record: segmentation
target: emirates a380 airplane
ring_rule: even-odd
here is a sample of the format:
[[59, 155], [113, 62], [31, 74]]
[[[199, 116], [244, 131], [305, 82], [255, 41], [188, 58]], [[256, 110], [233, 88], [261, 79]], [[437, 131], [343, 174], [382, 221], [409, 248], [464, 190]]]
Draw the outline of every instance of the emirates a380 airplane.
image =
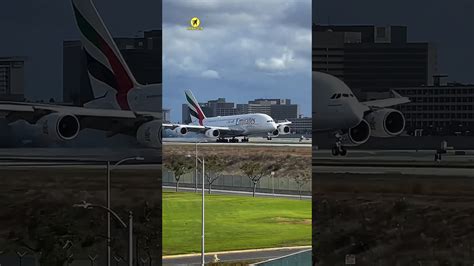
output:
[[190, 125], [180, 124], [163, 124], [163, 129], [171, 129], [180, 136], [185, 136], [190, 132], [194, 132], [203, 134], [209, 138], [215, 138], [217, 142], [238, 142], [237, 137], [243, 137], [241, 142], [248, 142], [248, 136], [266, 136], [269, 140], [280, 135], [285, 135], [290, 133], [289, 121], [276, 123], [269, 115], [259, 113], [213, 117], [206, 117], [199, 104], [190, 90], [186, 90], [185, 93], [187, 104], [193, 121]]
[[350, 89], [345, 83], [336, 77], [322, 72], [312, 72], [313, 100], [313, 131], [318, 132], [335, 132], [336, 142], [332, 150], [334, 156], [340, 155], [345, 156], [347, 152], [345, 146], [357, 146], [366, 142], [371, 136], [384, 138], [397, 136], [403, 132], [405, 125], [405, 119], [403, 115], [400, 111], [388, 107], [410, 102], [409, 98], [403, 97], [394, 91], [392, 91], [394, 97], [385, 99], [363, 102], [359, 102]]
[[20, 121], [26, 121], [36, 132], [54, 142], [68, 141], [76, 138], [81, 130], [88, 128], [107, 132], [107, 137], [119, 134], [134, 136], [140, 144], [151, 147], [161, 147], [161, 128], [162, 118], [161, 107], [162, 95], [161, 84], [142, 85], [137, 82], [129, 68], [91, 0], [72, 0], [72, 5], [78, 28], [80, 32], [83, 51], [86, 55], [88, 72], [94, 97], [82, 107], [16, 102], [0, 102], [0, 118], [4, 118], [11, 124]]

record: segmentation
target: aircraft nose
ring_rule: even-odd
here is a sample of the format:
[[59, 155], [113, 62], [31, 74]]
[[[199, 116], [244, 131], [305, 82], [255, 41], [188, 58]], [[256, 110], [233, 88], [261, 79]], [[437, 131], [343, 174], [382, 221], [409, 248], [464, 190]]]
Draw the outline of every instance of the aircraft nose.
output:
[[278, 127], [276, 123], [274, 122], [272, 122], [271, 125], [271, 130], [276, 130]]
[[350, 104], [349, 107], [349, 114], [347, 117], [348, 128], [354, 127], [355, 126], [359, 124], [363, 118], [363, 112], [361, 108], [358, 105], [354, 104]]

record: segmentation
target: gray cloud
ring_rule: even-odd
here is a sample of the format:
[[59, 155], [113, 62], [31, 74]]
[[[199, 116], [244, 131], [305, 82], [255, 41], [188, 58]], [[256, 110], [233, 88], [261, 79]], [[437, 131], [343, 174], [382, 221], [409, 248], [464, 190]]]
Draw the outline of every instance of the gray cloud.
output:
[[[164, 83], [164, 106], [172, 108], [172, 119], [180, 120], [181, 104], [183, 100], [182, 92], [184, 88], [192, 88], [200, 101], [205, 101], [219, 97], [232, 97], [237, 102], [245, 102], [256, 97], [273, 97], [290, 98], [302, 105], [301, 112], [310, 115], [310, 106], [309, 97], [311, 89], [311, 2], [299, 0], [289, 1], [284, 0], [242, 1], [231, 0], [227, 1], [190, 1], [178, 1], [166, 0], [163, 4], [163, 37], [164, 69], [163, 77]], [[203, 30], [188, 31], [190, 18], [198, 16]], [[212, 88], [219, 89], [218, 95]], [[306, 95], [301, 98], [299, 94]], [[210, 79], [213, 83], [209, 84]]]

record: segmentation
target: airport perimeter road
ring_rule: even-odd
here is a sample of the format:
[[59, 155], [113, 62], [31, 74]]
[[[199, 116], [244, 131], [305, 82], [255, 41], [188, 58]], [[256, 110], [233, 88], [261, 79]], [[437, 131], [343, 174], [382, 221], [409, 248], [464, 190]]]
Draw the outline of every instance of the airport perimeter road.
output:
[[[216, 189], [212, 189], [212, 193], [215, 194], [239, 195], [244, 195], [251, 196], [253, 192], [245, 191], [221, 190]], [[280, 194], [264, 193], [256, 192], [255, 195], [259, 197], [267, 197], [288, 198], [292, 198], [296, 199], [299, 198], [299, 195], [287, 194]], [[184, 191], [194, 191], [194, 188], [184, 187], [180, 187], [179, 190]], [[172, 186], [163, 186], [163, 190], [168, 189], [166, 190], [174, 191], [176, 187]], [[303, 194], [302, 199], [309, 199], [313, 198], [310, 196], [304, 195]], [[199, 187], [197, 191], [200, 193], [201, 189]]]
[[[275, 248], [253, 250], [239, 251], [218, 252], [212, 253], [206, 253], [205, 260], [207, 262], [212, 262], [214, 258], [214, 255], [217, 255], [219, 262], [231, 262], [248, 261], [257, 262], [289, 255], [294, 253], [311, 249], [311, 246], [306, 246], [302, 247], [297, 247]], [[188, 255], [166, 256], [162, 259], [163, 265], [199, 265], [201, 258], [201, 254], [190, 254]]]

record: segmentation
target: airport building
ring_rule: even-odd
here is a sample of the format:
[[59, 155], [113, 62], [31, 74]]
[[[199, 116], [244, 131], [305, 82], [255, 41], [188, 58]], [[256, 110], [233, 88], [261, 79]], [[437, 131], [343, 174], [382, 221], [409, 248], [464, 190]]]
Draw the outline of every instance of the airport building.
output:
[[[145, 31], [143, 37], [123, 38], [114, 38], [116, 43], [137, 81], [142, 84], [154, 84], [162, 82], [162, 34], [161, 30], [153, 30], [149, 31]], [[82, 46], [79, 40], [63, 41], [63, 101], [67, 103], [72, 103], [76, 105], [86, 102], [93, 98], [92, 92], [87, 71], [85, 54], [82, 51]]]
[[409, 97], [412, 102], [396, 107], [405, 115], [407, 132], [414, 134], [416, 130], [425, 135], [462, 135], [474, 133], [474, 85], [467, 85], [456, 83], [452, 83], [442, 84], [437, 82], [432, 86], [425, 86], [398, 88], [397, 92], [404, 96]]
[[331, 74], [343, 80], [361, 100], [365, 100], [365, 92], [386, 91], [391, 88], [433, 85], [432, 76], [437, 73], [437, 50], [433, 44], [426, 42], [407, 42], [407, 26], [351, 26], [313, 25], [313, 50], [312, 67], [313, 71], [319, 71]]
[[171, 110], [169, 109], [164, 109], [162, 110], [163, 116], [163, 123], [170, 123], [171, 121]]
[[310, 117], [299, 117], [297, 118], [287, 119], [293, 123], [291, 125], [290, 123], [291, 132], [295, 134], [300, 134], [311, 135], [312, 133], [312, 118]]
[[25, 58], [21, 57], [0, 57], [0, 100], [5, 101], [24, 101], [24, 88], [25, 84], [24, 77], [24, 72]]

